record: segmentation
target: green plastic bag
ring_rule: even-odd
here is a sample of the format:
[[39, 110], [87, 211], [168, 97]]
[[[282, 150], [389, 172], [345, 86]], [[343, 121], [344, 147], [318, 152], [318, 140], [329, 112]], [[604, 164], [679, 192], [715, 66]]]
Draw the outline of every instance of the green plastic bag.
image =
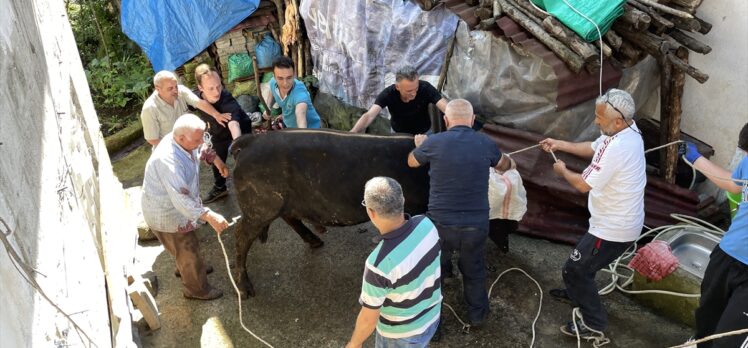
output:
[[610, 28], [615, 20], [624, 13], [623, 5], [625, 4], [626, 0], [531, 0], [534, 4], [548, 12], [586, 41], [591, 42], [599, 39], [598, 33], [595, 27], [591, 22], [580, 15], [571, 8], [569, 4], [593, 21], [597, 24], [603, 36]]
[[254, 72], [252, 61], [251, 57], [247, 53], [231, 54], [228, 59], [228, 82], [231, 83], [236, 79], [247, 77], [251, 76]]

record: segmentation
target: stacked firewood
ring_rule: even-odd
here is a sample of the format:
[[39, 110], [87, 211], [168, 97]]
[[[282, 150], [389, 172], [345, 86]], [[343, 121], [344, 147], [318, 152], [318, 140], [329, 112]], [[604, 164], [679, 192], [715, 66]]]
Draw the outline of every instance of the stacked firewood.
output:
[[615, 66], [622, 68], [631, 67], [650, 54], [660, 61], [664, 60], [686, 73], [701, 83], [708, 79], [708, 75], [689, 65], [686, 58], [688, 50], [703, 54], [709, 53], [712, 48], [693, 37], [693, 33], [706, 34], [711, 28], [710, 24], [694, 16], [696, 9], [702, 0], [627, 0], [622, 17], [618, 18], [611, 29], [603, 35], [603, 42], [590, 43], [585, 41], [555, 18], [534, 7], [528, 0], [493, 0], [492, 16], [506, 15], [523, 27], [555, 53], [574, 73], [585, 69], [592, 73], [599, 69], [601, 54]]

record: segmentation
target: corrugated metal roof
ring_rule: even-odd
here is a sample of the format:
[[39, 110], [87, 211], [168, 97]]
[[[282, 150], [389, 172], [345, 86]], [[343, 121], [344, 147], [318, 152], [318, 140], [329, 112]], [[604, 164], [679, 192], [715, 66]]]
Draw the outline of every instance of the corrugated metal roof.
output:
[[479, 24], [480, 20], [475, 14], [475, 10], [480, 6], [476, 5], [472, 6], [468, 4], [466, 0], [445, 0], [443, 2], [447, 9], [448, 9], [459, 17], [465, 22], [472, 31], [475, 27]]
[[[512, 156], [523, 179], [528, 199], [528, 209], [520, 225], [520, 232], [530, 235], [574, 244], [587, 231], [589, 215], [587, 208], [587, 194], [582, 194], [552, 171], [553, 159], [551, 155], [539, 149], [532, 149]], [[668, 183], [657, 177], [649, 176], [645, 194], [645, 224], [651, 228], [676, 223], [669, 215], [675, 213], [696, 216], [699, 199], [696, 193]], [[495, 125], [485, 125], [482, 131], [498, 144], [503, 152], [509, 153], [536, 144], [543, 139], [541, 135]], [[588, 160], [562, 153], [557, 153], [558, 158], [563, 160], [569, 169], [580, 172], [589, 164]]]

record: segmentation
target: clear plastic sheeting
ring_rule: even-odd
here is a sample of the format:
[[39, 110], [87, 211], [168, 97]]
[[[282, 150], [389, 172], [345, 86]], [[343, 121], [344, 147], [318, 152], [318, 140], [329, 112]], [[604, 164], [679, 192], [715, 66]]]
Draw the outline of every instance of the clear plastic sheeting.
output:
[[425, 13], [414, 2], [398, 0], [349, 0], [345, 1], [319, 0], [301, 2], [300, 10], [312, 48], [312, 57], [314, 61], [314, 73], [319, 79], [319, 87], [322, 92], [331, 94], [345, 102], [357, 107], [368, 108], [383, 89], [394, 81], [394, 72], [402, 65], [409, 64], [417, 68], [424, 79], [434, 81], [438, 75], [443, 64], [449, 40], [453, 36], [458, 18], [442, 6]]
[[[461, 22], [456, 34], [456, 44], [450, 63], [444, 93], [449, 99], [464, 98], [472, 103], [476, 113], [484, 117], [488, 122], [566, 140], [579, 141], [590, 140], [599, 136], [599, 130], [594, 124], [594, 99], [561, 111], [556, 111], [558, 79], [552, 67], [544, 62], [542, 57], [515, 50], [506, 39], [485, 31], [468, 31], [466, 24]], [[635, 66], [624, 71], [618, 87], [631, 93], [637, 105], [636, 118], [655, 116], [659, 99], [659, 72], [655, 59], [648, 57]]]
[[122, 0], [121, 24], [123, 32], [143, 49], [153, 66], [154, 71], [167, 70], [174, 70], [198, 54], [229, 30], [254, 12], [259, 4], [259, 0], [214, 0], [210, 1], [188, 0], [168, 1]]

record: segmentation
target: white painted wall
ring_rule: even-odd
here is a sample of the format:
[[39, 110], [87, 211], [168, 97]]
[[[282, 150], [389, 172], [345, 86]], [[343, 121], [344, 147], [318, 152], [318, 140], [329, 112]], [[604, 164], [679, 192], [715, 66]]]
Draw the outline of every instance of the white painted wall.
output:
[[[122, 189], [114, 177], [73, 36], [62, 1], [50, 0], [0, 0], [0, 135], [0, 217], [8, 226], [0, 225], [1, 240], [0, 246], [0, 347], [47, 347], [92, 346], [55, 307], [42, 297], [42, 292], [57, 306], [71, 317], [97, 347], [112, 347], [112, 331], [122, 346], [132, 345], [131, 319], [127, 310], [125, 268], [127, 257], [114, 258], [111, 236], [127, 236]], [[14, 252], [20, 255], [22, 265], [33, 270], [29, 276], [39, 285], [35, 288], [13, 264], [9, 257]], [[118, 241], [116, 247], [125, 251], [128, 246]]]
[[727, 167], [735, 153], [738, 135], [741, 128], [748, 120], [748, 0], [723, 0], [715, 1], [709, 0], [703, 2], [696, 12], [698, 16], [714, 26], [707, 35], [695, 34], [693, 36], [712, 47], [712, 52], [706, 55], [691, 52], [689, 58], [691, 64], [709, 75], [709, 79], [704, 85], [687, 76], [684, 91], [681, 129], [715, 147], [715, 155], [712, 159], [721, 166]]

